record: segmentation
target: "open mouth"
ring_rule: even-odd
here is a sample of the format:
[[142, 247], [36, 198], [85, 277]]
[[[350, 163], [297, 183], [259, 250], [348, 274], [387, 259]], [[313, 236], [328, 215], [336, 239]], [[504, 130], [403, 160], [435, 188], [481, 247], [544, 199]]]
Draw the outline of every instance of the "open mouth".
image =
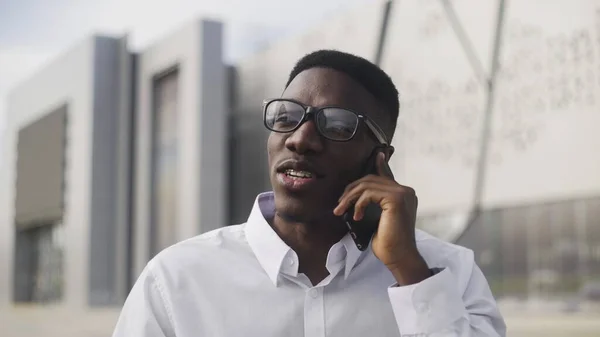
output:
[[313, 173], [312, 173], [308, 171], [289, 169], [288, 169], [283, 172], [287, 177], [294, 179], [310, 179], [314, 177]]
[[316, 173], [309, 171], [297, 169], [288, 169], [283, 170], [277, 174], [278, 179], [281, 184], [287, 189], [291, 191], [299, 191], [307, 189], [314, 185], [318, 181], [318, 177]]
[[302, 161], [290, 159], [279, 164], [276, 170], [277, 174], [277, 179], [281, 185], [290, 191], [298, 191], [310, 189], [317, 185], [319, 180], [324, 177], [313, 164], [307, 161]]

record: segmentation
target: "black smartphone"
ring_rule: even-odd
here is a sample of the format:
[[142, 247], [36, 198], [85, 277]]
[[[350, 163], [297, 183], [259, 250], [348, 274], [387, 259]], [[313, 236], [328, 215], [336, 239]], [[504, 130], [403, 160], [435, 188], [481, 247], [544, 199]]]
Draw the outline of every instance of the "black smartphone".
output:
[[[379, 205], [371, 202], [365, 209], [364, 216], [361, 220], [357, 221], [353, 219], [354, 211], [355, 211], [354, 206], [351, 206], [342, 216], [352, 238], [360, 251], [364, 251], [368, 247], [371, 240], [377, 229], [382, 211]], [[377, 155], [384, 150], [380, 147], [379, 147], [374, 149], [366, 162], [362, 177], [371, 174], [378, 174], [377, 165]]]

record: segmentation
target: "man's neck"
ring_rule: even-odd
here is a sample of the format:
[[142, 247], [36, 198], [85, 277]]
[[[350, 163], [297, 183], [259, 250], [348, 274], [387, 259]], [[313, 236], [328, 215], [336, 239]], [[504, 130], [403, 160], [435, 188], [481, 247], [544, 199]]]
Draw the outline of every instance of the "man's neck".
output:
[[295, 251], [299, 259], [299, 272], [306, 274], [314, 285], [318, 283], [328, 275], [326, 267], [326, 260], [330, 249], [335, 243], [339, 242], [346, 233], [345, 227], [338, 223], [337, 219], [332, 219], [328, 222], [316, 223], [306, 223], [289, 221], [276, 214], [271, 223], [274, 230], [283, 241]]

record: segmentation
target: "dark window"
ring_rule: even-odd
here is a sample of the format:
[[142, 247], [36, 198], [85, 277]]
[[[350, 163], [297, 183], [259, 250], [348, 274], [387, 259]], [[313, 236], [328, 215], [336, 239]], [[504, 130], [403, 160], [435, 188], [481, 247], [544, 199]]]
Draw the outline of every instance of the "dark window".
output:
[[177, 206], [178, 162], [179, 158], [178, 147], [178, 81], [178, 70], [173, 70], [155, 78], [153, 85], [153, 125], [152, 177], [151, 236], [151, 257], [163, 249], [176, 242], [175, 230], [177, 221]]
[[16, 235], [14, 262], [14, 301], [19, 302], [40, 302], [45, 303], [59, 301], [63, 294], [63, 254], [64, 250], [63, 237], [63, 216], [65, 185], [65, 167], [67, 106], [63, 105], [20, 130], [18, 136], [15, 191], [15, 237]]

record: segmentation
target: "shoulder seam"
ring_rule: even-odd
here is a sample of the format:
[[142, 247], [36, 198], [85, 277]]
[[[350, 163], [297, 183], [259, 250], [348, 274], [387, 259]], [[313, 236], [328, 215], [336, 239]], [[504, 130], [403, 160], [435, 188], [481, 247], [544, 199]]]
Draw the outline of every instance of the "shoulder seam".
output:
[[167, 300], [166, 297], [163, 285], [153, 271], [153, 261], [151, 260], [148, 264], [148, 275], [152, 278], [153, 282], [152, 283], [158, 292], [165, 308], [169, 321], [173, 329], [174, 334], [176, 330], [174, 317], [172, 309]]
[[[181, 241], [181, 243], [191, 241], [204, 241], [213, 238], [218, 235], [222, 231], [226, 230], [232, 232], [238, 232], [243, 230], [242, 226], [236, 225], [231, 225], [229, 226], [221, 227], [211, 231], [201, 234], [195, 236], [183, 241]], [[211, 235], [206, 235], [209, 234]]]

